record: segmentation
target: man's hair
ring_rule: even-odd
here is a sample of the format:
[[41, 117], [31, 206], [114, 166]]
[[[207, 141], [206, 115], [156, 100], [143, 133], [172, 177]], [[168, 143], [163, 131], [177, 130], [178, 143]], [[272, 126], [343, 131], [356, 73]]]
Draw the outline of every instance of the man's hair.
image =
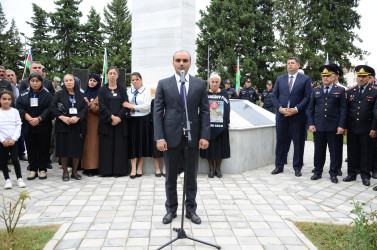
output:
[[289, 58], [288, 59], [287, 61], [291, 60], [295, 60], [297, 64], [300, 64], [300, 62], [298, 58], [293, 56]]
[[4, 69], [5, 70], [7, 69], [3, 66], [1, 65], [0, 64], [0, 68]]
[[190, 59], [190, 63], [191, 61], [191, 57], [190, 53], [184, 50], [178, 50], [180, 51], [176, 51], [173, 56], [173, 60], [174, 62], [174, 58], [177, 53], [184, 52], [188, 54]]
[[32, 61], [30, 65], [30, 66], [34, 64], [39, 64], [43, 65], [38, 61]]
[[14, 71], [10, 69], [6, 69], [5, 73], [6, 71], [6, 73], [11, 72], [14, 74], [16, 73]]

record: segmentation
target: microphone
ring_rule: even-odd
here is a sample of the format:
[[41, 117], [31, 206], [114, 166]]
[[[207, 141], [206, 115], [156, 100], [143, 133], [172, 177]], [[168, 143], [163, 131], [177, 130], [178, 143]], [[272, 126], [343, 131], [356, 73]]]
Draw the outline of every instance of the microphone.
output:
[[182, 70], [180, 71], [181, 83], [181, 84], [185, 84], [185, 72], [186, 71]]

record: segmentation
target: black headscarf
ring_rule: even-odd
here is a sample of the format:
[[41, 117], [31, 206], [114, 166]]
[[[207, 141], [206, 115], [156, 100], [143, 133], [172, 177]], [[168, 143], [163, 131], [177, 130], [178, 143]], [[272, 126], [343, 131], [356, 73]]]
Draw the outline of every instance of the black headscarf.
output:
[[[89, 75], [89, 79], [84, 93], [85, 93], [85, 96], [89, 101], [96, 98], [97, 97], [101, 86], [101, 82], [100, 77], [98, 74], [93, 73]], [[93, 88], [90, 88], [89, 85], [89, 80], [93, 78], [97, 81], [97, 85]]]

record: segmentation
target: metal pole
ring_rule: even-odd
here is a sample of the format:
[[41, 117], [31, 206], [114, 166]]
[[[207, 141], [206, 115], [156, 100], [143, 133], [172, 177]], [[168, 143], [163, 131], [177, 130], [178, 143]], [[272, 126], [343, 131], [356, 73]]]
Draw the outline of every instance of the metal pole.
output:
[[207, 56], [208, 54], [207, 59], [207, 89], [209, 89], [209, 73], [210, 75], [209, 70], [209, 65], [210, 65], [209, 61], [209, 57], [210, 53], [209, 46], [208, 47], [208, 51]]

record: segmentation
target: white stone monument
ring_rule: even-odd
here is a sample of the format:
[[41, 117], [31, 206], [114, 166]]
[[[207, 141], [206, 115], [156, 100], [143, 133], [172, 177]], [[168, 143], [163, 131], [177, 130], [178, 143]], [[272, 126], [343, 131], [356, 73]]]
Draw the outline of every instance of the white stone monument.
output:
[[152, 88], [156, 88], [159, 80], [174, 75], [174, 70], [172, 64], [174, 51], [185, 50], [191, 54], [192, 60], [192, 65], [189, 73], [195, 76], [196, 72], [195, 60], [196, 56], [195, 51], [195, 29], [196, 25], [195, 14], [195, 1], [191, 0], [132, 0], [132, 72], [136, 71], [142, 74], [143, 79], [143, 83]]

